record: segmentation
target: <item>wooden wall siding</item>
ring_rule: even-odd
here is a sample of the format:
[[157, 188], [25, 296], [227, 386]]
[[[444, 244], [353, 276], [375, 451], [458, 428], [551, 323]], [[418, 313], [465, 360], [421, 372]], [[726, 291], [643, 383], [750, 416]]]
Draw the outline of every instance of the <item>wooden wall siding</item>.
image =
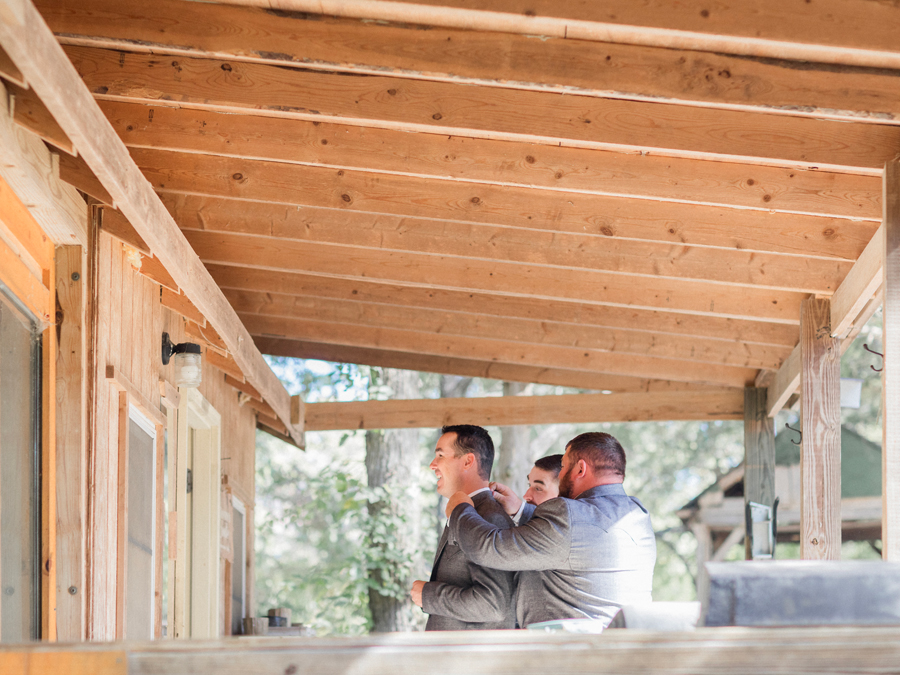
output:
[[[118, 391], [106, 381], [106, 366], [111, 365], [126, 378], [145, 399], [158, 404], [160, 397], [159, 379], [174, 381], [174, 363], [163, 367], [160, 357], [161, 334], [166, 331], [175, 342], [184, 341], [184, 318], [160, 304], [160, 286], [133, 269], [119, 241], [101, 230], [98, 235], [97, 259], [96, 338], [94, 353], [97, 385], [94, 394], [95, 437], [92, 452], [92, 468], [89, 512], [91, 521], [89, 638], [97, 640], [115, 639], [116, 559], [116, 510], [118, 426]], [[252, 506], [255, 496], [255, 415], [252, 409], [239, 406], [236, 390], [225, 383], [223, 372], [205, 363], [200, 391], [222, 416], [223, 470], [236, 494]]]

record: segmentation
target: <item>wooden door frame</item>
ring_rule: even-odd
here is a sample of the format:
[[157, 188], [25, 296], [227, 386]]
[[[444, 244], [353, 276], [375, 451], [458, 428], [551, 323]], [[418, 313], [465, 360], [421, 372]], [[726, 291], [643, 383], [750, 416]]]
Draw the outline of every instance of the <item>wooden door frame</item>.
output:
[[[221, 416], [196, 389], [180, 389], [180, 403], [175, 424], [170, 423], [170, 438], [177, 438], [175, 452], [168, 455], [176, 460], [169, 470], [174, 470], [174, 479], [170, 472], [170, 484], [173, 488], [174, 517], [170, 516], [170, 522], [174, 523], [174, 537], [170, 530], [170, 540], [175, 542], [174, 573], [170, 577], [171, 636], [182, 638], [211, 638], [219, 635], [219, 491], [221, 468]], [[191, 569], [187, 568], [187, 531], [189, 514], [184, 506], [187, 498], [187, 474], [186, 470], [189, 435], [193, 429], [195, 436], [192, 489], [193, 511], [200, 516], [193, 521]], [[204, 584], [191, 583], [191, 598], [187, 596], [187, 581], [195, 570], [204, 569]], [[191, 610], [189, 626], [187, 618], [189, 605]]]

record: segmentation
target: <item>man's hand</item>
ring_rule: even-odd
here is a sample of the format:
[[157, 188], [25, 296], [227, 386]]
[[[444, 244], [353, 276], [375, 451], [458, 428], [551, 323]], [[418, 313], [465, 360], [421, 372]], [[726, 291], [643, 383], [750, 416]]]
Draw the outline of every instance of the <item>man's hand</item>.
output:
[[495, 482], [490, 482], [489, 486], [495, 499], [504, 509], [508, 515], [513, 516], [518, 512], [522, 504], [522, 499], [515, 494], [509, 487], [501, 483]]
[[473, 502], [465, 492], [459, 491], [451, 496], [446, 507], [445, 512], [448, 518], [449, 518], [455, 508], [459, 505], [465, 503], [474, 506]]
[[417, 580], [413, 582], [412, 587], [410, 591], [410, 595], [414, 603], [421, 608], [423, 607], [423, 602], [422, 598], [425, 582], [421, 580]]

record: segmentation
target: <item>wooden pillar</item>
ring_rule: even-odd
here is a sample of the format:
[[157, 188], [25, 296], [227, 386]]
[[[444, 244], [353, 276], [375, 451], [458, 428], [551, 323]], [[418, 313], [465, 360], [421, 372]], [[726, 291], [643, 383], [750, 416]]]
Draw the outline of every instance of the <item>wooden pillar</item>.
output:
[[[767, 388], [746, 387], [744, 398], [744, 443], [745, 447], [744, 500], [745, 508], [749, 501], [773, 507], [775, 496], [775, 464], [774, 421], [767, 413]], [[746, 559], [751, 559], [750, 536], [745, 536]]]
[[700, 522], [694, 522], [690, 526], [697, 542], [697, 551], [696, 555], [697, 563], [697, 574], [696, 578], [697, 592], [697, 600], [704, 603], [708, 601], [709, 585], [709, 577], [705, 566], [710, 560], [713, 554], [712, 547], [712, 539], [710, 527], [704, 523]]
[[56, 249], [58, 351], [56, 373], [57, 386], [56, 407], [56, 458], [57, 470], [56, 493], [57, 501], [56, 614], [58, 639], [63, 642], [77, 642], [85, 639], [86, 583], [85, 565], [87, 460], [85, 350], [84, 330], [85, 282], [82, 247], [66, 246]]
[[840, 399], [840, 339], [831, 337], [831, 302], [826, 299], [808, 299], [801, 304], [801, 395], [802, 417], [801, 486], [801, 559], [840, 560], [841, 540]]
[[883, 220], [885, 237], [883, 330], [884, 368], [882, 373], [883, 393], [883, 480], [882, 539], [884, 560], [900, 562], [900, 155], [885, 165], [883, 188]]

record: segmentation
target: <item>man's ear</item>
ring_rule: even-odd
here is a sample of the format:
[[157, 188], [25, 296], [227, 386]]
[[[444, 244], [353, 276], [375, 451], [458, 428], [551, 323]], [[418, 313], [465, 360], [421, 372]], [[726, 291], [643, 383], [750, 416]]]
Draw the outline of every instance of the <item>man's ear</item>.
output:
[[464, 462], [463, 467], [467, 470], [473, 469], [477, 469], [476, 463], [476, 459], [474, 453], [467, 453], [464, 458]]
[[588, 473], [588, 466], [585, 460], [579, 459], [577, 463], [577, 470], [576, 475], [579, 477], [586, 476]]

